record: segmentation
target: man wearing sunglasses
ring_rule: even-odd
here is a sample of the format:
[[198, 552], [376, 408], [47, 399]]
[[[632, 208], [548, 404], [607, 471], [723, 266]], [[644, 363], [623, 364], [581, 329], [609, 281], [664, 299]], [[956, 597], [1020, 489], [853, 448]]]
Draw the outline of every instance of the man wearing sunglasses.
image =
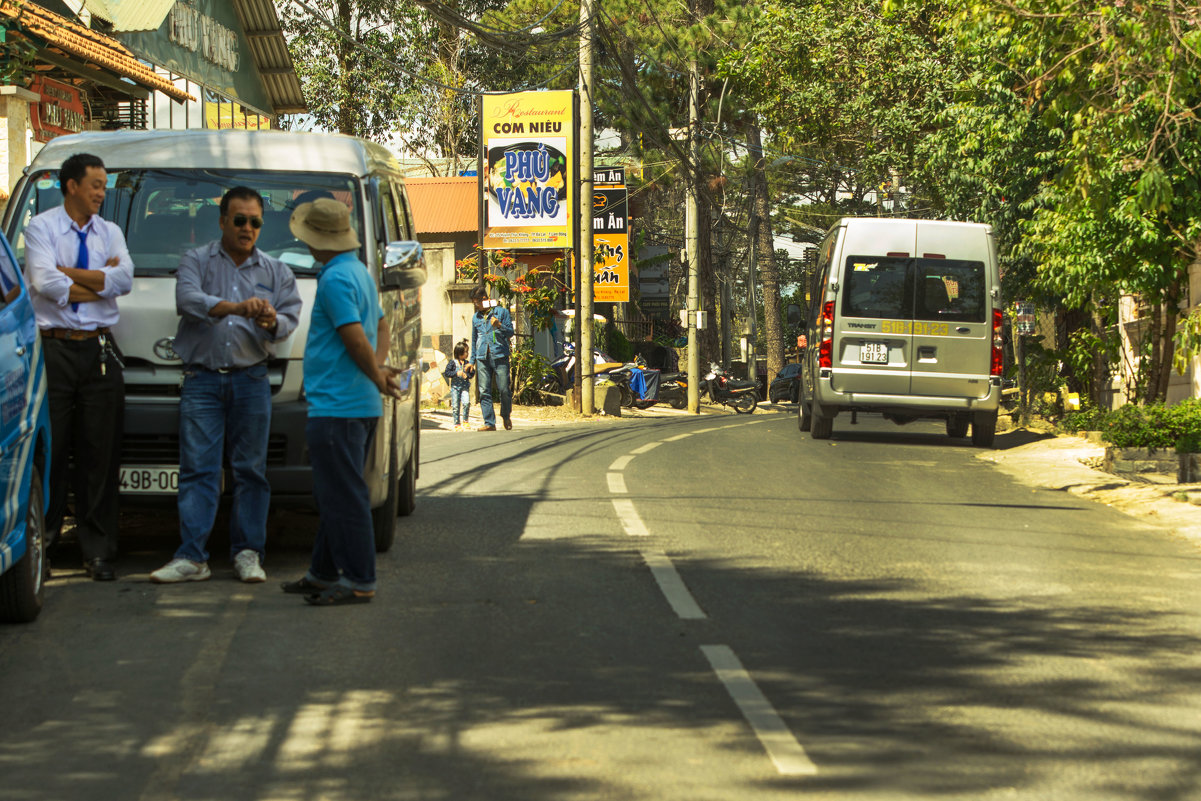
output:
[[180, 320], [173, 347], [185, 365], [180, 404], [180, 471], [178, 505], [182, 543], [172, 560], [149, 577], [158, 584], [209, 579], [207, 544], [220, 502], [223, 455], [227, 453], [233, 476], [234, 493], [230, 525], [231, 555], [238, 580], [261, 583], [266, 577], [261, 565], [264, 554], [270, 489], [265, 472], [272, 398], [266, 365], [275, 344], [287, 338], [296, 329], [302, 304], [293, 274], [286, 265], [255, 247], [263, 224], [264, 202], [258, 191], [240, 185], [227, 191], [220, 201], [220, 238], [184, 254], [177, 272], [176, 299]]

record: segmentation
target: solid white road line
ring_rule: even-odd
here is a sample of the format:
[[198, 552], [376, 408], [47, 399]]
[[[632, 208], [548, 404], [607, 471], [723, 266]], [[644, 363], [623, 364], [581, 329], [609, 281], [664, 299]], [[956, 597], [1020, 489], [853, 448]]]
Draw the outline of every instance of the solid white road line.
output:
[[609, 472], [607, 475], [608, 488], [611, 494], [627, 494], [627, 489], [623, 474], [619, 472]]
[[666, 598], [678, 616], [685, 620], [707, 620], [707, 616], [694, 599], [670, 559], [661, 551], [643, 550], [642, 555]]
[[618, 458], [612, 463], [608, 469], [611, 471], [619, 472], [625, 469], [634, 458], [634, 455], [630, 454], [626, 454]]
[[701, 646], [703, 653], [752, 728], [781, 775], [798, 776], [812, 776], [817, 774], [817, 767], [809, 758], [804, 749], [757, 686], [732, 649], [723, 645]]
[[632, 536], [649, 536], [649, 532], [637, 513], [632, 500], [625, 498], [613, 498], [612, 502], [618, 517], [624, 528], [627, 535]]

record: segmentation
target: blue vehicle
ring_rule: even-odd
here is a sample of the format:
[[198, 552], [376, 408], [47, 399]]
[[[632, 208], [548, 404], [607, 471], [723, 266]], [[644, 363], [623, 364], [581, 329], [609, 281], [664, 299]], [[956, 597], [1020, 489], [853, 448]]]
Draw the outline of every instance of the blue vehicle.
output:
[[0, 235], [0, 484], [4, 506], [0, 507], [0, 621], [29, 623], [39, 615], [43, 602], [46, 567], [45, 548], [46, 542], [45, 519], [49, 497], [46, 490], [50, 465], [50, 425], [47, 386], [41, 343], [29, 294], [8, 241]]

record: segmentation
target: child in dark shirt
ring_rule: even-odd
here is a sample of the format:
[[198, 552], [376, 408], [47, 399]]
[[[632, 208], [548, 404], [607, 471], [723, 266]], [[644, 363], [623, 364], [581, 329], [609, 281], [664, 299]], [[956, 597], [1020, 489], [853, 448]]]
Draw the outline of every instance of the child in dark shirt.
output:
[[444, 370], [444, 375], [451, 383], [451, 404], [453, 412], [454, 430], [459, 431], [467, 428], [470, 410], [470, 391], [471, 381], [476, 368], [467, 361], [470, 343], [465, 339], [454, 345], [452, 357]]

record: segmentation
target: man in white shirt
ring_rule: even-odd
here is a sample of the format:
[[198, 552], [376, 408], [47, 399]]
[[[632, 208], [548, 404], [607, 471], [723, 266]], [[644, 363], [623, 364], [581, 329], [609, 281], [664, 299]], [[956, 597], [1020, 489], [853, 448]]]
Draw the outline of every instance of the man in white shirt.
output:
[[[99, 217], [107, 186], [107, 174], [101, 158], [87, 154], [75, 154], [63, 163], [59, 176], [64, 204], [34, 217], [25, 230], [26, 277], [43, 343], [50, 409], [52, 443], [50, 484], [51, 502], [46, 529], [56, 538], [65, 516], [69, 481], [75, 497], [76, 532], [87, 573], [96, 581], [115, 580], [112, 562], [117, 554], [120, 445], [123, 431], [124, 389], [121, 357], [110, 331], [120, 318], [116, 299], [132, 289], [133, 265], [120, 227]], [[71, 457], [76, 464], [73, 478], [67, 469]]]

